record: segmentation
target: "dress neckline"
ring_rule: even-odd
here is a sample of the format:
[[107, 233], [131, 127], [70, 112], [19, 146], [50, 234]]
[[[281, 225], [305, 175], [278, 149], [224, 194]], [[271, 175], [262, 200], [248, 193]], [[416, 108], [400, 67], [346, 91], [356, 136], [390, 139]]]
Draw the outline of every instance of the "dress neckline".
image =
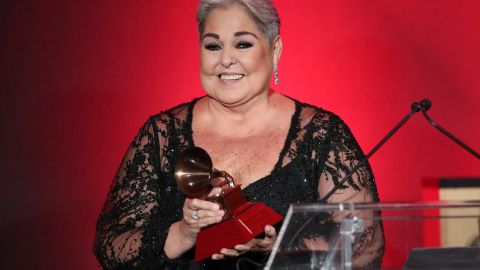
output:
[[[282, 165], [285, 155], [287, 154], [291, 144], [299, 130], [300, 126], [299, 124], [301, 109], [302, 111], [302, 104], [297, 100], [287, 96], [285, 96], [294, 102], [295, 109], [290, 119], [290, 125], [285, 139], [284, 144], [278, 156], [277, 161], [270, 172], [270, 173], [255, 180], [251, 182], [247, 185], [242, 187], [242, 190], [266, 178], [271, 175], [277, 170], [283, 167]], [[191, 147], [195, 147], [195, 143], [193, 137], [193, 110], [196, 104], [199, 100], [205, 96], [194, 98], [190, 103], [187, 108], [187, 114], [186, 118], [187, 122], [186, 128], [189, 135], [187, 139], [188, 143]], [[293, 161], [290, 161], [287, 165]]]

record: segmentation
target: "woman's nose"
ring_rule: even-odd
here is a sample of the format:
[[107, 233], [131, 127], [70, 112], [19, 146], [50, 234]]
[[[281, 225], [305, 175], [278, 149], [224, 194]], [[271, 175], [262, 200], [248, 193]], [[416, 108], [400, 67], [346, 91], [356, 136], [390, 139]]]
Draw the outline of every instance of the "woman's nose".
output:
[[232, 50], [228, 49], [224, 49], [222, 52], [221, 61], [222, 66], [227, 67], [227, 68], [231, 66], [237, 62], [237, 61]]

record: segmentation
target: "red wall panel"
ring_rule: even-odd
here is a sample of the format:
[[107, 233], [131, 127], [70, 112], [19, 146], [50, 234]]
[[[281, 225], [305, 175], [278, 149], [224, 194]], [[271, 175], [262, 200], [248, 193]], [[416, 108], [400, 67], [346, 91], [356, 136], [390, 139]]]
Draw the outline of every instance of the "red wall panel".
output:
[[[97, 264], [91, 252], [95, 222], [114, 173], [127, 146], [147, 116], [203, 94], [199, 80], [198, 41], [194, 17], [196, 1], [29, 1], [25, 0], [2, 4], [0, 14], [0, 65], [2, 137], [2, 187], [0, 191], [0, 209], [3, 214], [0, 230], [4, 239], [1, 244], [2, 264], [15, 269], [93, 269]], [[427, 97], [434, 102], [429, 115], [478, 151], [479, 146], [480, 81], [477, 67], [480, 60], [480, 5], [478, 1], [329, 1], [308, 0], [298, 1], [276, 0], [282, 20], [283, 55], [280, 61], [280, 85], [275, 87], [279, 92], [336, 112], [349, 124], [366, 153], [409, 111], [410, 103]], [[421, 200], [421, 179], [427, 177], [480, 176], [479, 161], [433, 129], [418, 114], [371, 159], [382, 200]], [[387, 241], [398, 240], [394, 234]]]

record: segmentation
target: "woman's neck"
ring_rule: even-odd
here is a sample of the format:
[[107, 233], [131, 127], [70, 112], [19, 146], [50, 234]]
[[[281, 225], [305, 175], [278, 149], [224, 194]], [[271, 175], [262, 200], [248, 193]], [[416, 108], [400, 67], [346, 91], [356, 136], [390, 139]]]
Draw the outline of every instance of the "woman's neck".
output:
[[271, 91], [264, 95], [258, 96], [246, 103], [234, 106], [225, 105], [210, 97], [206, 97], [205, 101], [201, 109], [203, 121], [210, 131], [219, 135], [229, 137], [245, 137], [249, 136], [270, 130], [274, 123], [276, 104], [275, 100], [278, 94]]

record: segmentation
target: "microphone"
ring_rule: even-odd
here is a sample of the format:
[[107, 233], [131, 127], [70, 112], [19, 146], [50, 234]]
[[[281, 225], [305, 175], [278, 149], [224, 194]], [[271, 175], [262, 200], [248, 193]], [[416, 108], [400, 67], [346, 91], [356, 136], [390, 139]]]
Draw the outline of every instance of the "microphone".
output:
[[421, 107], [423, 108], [422, 111], [428, 111], [430, 108], [432, 104], [430, 100], [426, 99], [423, 99], [420, 103]]
[[376, 151], [400, 129], [414, 114], [421, 111], [422, 113], [429, 123], [445, 135], [454, 141], [462, 147], [471, 153], [479, 159], [480, 155], [471, 148], [462, 142], [457, 138], [434, 122], [427, 114], [426, 112], [431, 108], [432, 104], [430, 100], [426, 99], [423, 99], [419, 102], [415, 102], [411, 104], [411, 112], [406, 116], [375, 146], [345, 177], [344, 176], [335, 187], [320, 200], [321, 202], [325, 202], [330, 196], [334, 194], [336, 190], [346, 182], [371, 156], [376, 153]]

